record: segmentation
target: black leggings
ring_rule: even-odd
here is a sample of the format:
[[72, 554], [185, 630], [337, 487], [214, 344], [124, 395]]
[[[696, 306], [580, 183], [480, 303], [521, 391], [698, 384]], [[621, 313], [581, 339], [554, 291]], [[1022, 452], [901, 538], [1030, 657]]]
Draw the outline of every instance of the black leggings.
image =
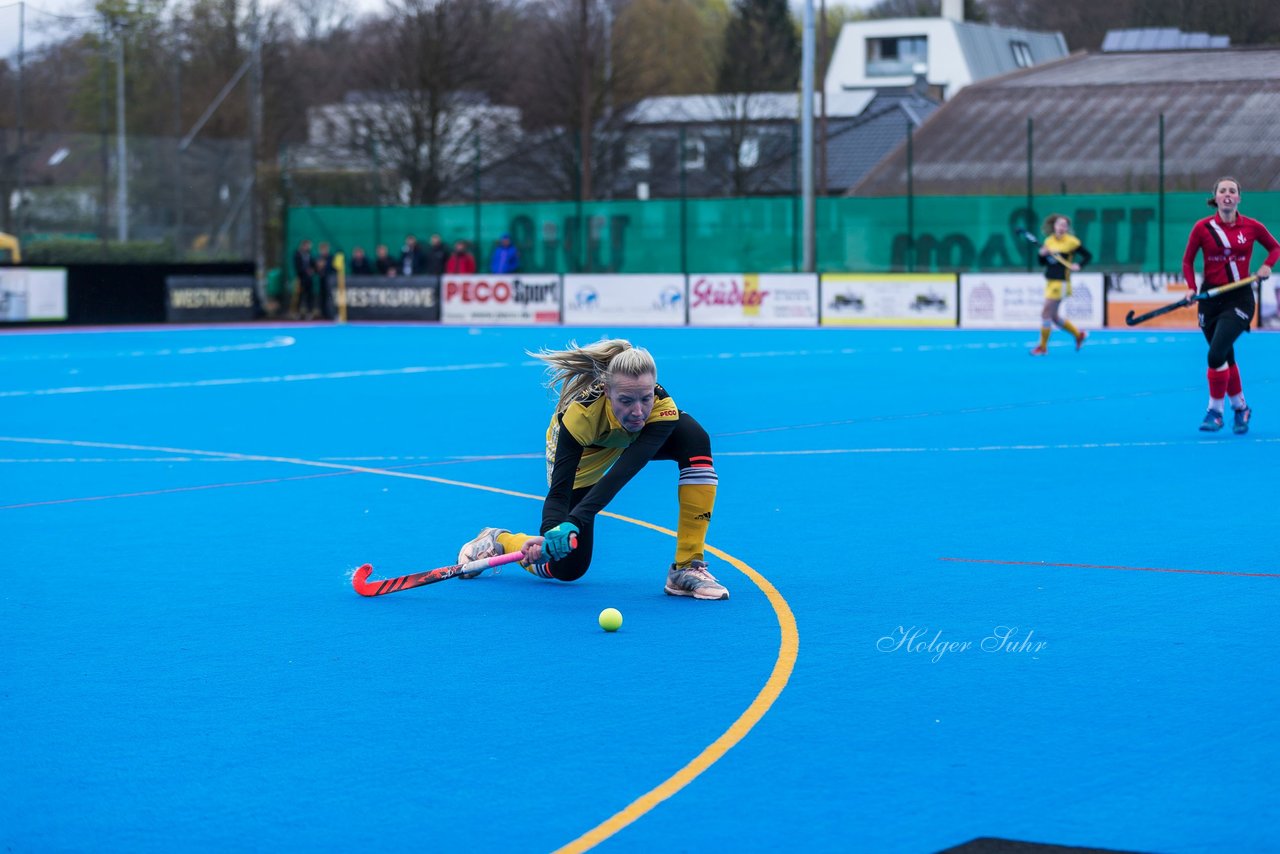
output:
[[1249, 331], [1255, 308], [1255, 301], [1251, 291], [1244, 291], [1244, 298], [1221, 297], [1222, 303], [1216, 306], [1217, 299], [1211, 299], [1205, 302], [1199, 314], [1199, 320], [1202, 331], [1209, 344], [1207, 362], [1209, 369], [1218, 369], [1222, 364], [1235, 365], [1234, 342], [1243, 334]]
[[[691, 416], [681, 410], [679, 421], [671, 434], [655, 454], [653, 460], [675, 460], [681, 469], [690, 467], [690, 457], [711, 458], [711, 442], [706, 430]], [[590, 566], [593, 548], [595, 516], [579, 526], [578, 545], [565, 559], [550, 562], [550, 570], [553, 577], [563, 581], [572, 581], [582, 577]], [[571, 498], [571, 511], [590, 491], [592, 486], [584, 486], [573, 491]]]

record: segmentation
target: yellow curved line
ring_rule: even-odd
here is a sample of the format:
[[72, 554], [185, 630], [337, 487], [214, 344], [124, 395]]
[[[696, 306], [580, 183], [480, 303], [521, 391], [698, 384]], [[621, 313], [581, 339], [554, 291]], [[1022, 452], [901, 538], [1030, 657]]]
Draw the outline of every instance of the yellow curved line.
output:
[[[729, 563], [745, 575], [765, 593], [777, 615], [781, 635], [778, 655], [768, 680], [750, 705], [723, 734], [672, 776], [600, 824], [558, 849], [553, 854], [574, 854], [588, 850], [626, 827], [686, 786], [729, 751], [755, 726], [781, 694], [794, 668], [799, 646], [798, 631], [794, 615], [786, 601], [769, 581], [744, 562], [719, 549], [707, 545], [706, 550]], [[648, 522], [604, 511], [600, 514], [675, 536], [674, 531]]]
[[[779, 652], [770, 676], [751, 704], [725, 732], [673, 775], [600, 824], [558, 849], [553, 854], [568, 854], [586, 851], [620, 831], [681, 790], [733, 748], [762, 718], [779, 696], [789, 680], [798, 655], [799, 639], [795, 617], [785, 599], [767, 579], [743, 561], [715, 547], [707, 546], [706, 551], [729, 563], [746, 576], [766, 595], [776, 614], [780, 629]], [[165, 452], [292, 464], [419, 480], [541, 501], [545, 496], [536, 495], [415, 473], [285, 457], [113, 443], [0, 436], [0, 441]], [[676, 531], [645, 521], [603, 510], [599, 514], [675, 537]]]

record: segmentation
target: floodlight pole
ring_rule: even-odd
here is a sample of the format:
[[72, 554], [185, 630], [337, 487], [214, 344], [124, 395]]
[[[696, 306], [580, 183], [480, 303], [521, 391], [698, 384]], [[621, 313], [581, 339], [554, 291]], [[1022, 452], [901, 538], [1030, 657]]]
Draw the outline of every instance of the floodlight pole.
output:
[[814, 272], [815, 265], [814, 202], [814, 171], [813, 166], [814, 132], [813, 122], [815, 41], [813, 0], [805, 0], [803, 19], [802, 42], [801, 148], [802, 214], [802, 239], [803, 253], [802, 272]]
[[25, 2], [19, 2], [19, 23], [17, 85], [17, 95], [16, 99], [17, 117], [16, 183], [18, 204], [15, 230], [18, 235], [23, 235], [25, 228], [26, 202], [25, 197], [25, 32]]
[[259, 0], [251, 0], [251, 52], [250, 59], [252, 67], [251, 81], [250, 164], [250, 218], [256, 289], [260, 299], [260, 305], [266, 305], [265, 273], [266, 261], [263, 200], [258, 178], [263, 122], [263, 81], [261, 24]]
[[125, 104], [124, 24], [116, 18], [114, 25], [116, 36], [116, 56], [117, 64], [116, 87], [117, 151], [117, 239], [121, 242], [128, 241], [129, 229], [127, 147]]

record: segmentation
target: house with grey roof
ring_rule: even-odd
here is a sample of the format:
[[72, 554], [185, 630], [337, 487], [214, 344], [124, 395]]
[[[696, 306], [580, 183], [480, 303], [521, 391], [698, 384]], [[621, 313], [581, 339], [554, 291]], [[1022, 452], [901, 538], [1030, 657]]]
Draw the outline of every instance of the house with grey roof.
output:
[[[704, 95], [654, 98], [639, 102], [629, 115], [625, 158], [614, 179], [617, 195], [648, 197], [692, 196], [792, 195], [799, 192], [798, 156], [801, 103], [798, 92], [741, 95]], [[819, 129], [814, 144], [826, 150], [825, 179], [821, 155], [817, 159], [819, 193], [840, 193], [904, 139], [908, 125], [919, 125], [938, 105], [938, 101], [916, 86], [818, 94], [815, 114], [822, 114], [825, 96], [825, 134]]]
[[947, 100], [970, 84], [1022, 68], [1028, 68], [1069, 55], [1063, 34], [995, 26], [963, 20], [963, 0], [943, 0], [941, 16], [866, 20], [845, 23], [837, 39], [823, 87], [831, 98], [839, 93], [874, 88], [911, 87], [921, 75]]
[[[1061, 34], [998, 27], [962, 20], [962, 0], [944, 0], [942, 17], [849, 22], [843, 26], [815, 104], [815, 176], [819, 195], [842, 193], [896, 148], [949, 97], [977, 80], [1065, 57], [1068, 49]], [[593, 192], [599, 198], [666, 198], [688, 196], [794, 195], [800, 193], [799, 152], [801, 104], [798, 92], [654, 96], [620, 110], [601, 128], [595, 144]], [[484, 169], [483, 195], [513, 199], [546, 198], [563, 197], [565, 162], [577, 155], [570, 135], [550, 133], [537, 140], [529, 138], [509, 160]]]
[[[970, 85], [926, 120], [913, 139], [911, 173], [914, 190], [920, 194], [1007, 194], [1036, 193], [1151, 192], [1165, 190], [1204, 189], [1220, 174], [1240, 175], [1248, 190], [1280, 190], [1280, 148], [1274, 142], [1274, 117], [1280, 114], [1280, 48], [1188, 50], [1084, 53]], [[902, 146], [848, 190], [850, 195], [897, 195], [905, 191], [908, 153]]]

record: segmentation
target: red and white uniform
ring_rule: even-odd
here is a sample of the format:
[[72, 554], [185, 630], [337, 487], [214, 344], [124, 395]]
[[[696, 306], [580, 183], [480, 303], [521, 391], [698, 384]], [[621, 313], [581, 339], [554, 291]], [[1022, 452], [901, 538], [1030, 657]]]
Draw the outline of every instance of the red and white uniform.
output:
[[1205, 290], [1246, 278], [1250, 275], [1249, 262], [1255, 241], [1268, 249], [1265, 265], [1272, 266], [1280, 259], [1280, 245], [1261, 222], [1238, 213], [1234, 223], [1228, 224], [1215, 214], [1196, 223], [1190, 234], [1183, 260], [1184, 279], [1189, 289], [1196, 292], [1195, 255], [1202, 251], [1204, 258], [1203, 282]]

